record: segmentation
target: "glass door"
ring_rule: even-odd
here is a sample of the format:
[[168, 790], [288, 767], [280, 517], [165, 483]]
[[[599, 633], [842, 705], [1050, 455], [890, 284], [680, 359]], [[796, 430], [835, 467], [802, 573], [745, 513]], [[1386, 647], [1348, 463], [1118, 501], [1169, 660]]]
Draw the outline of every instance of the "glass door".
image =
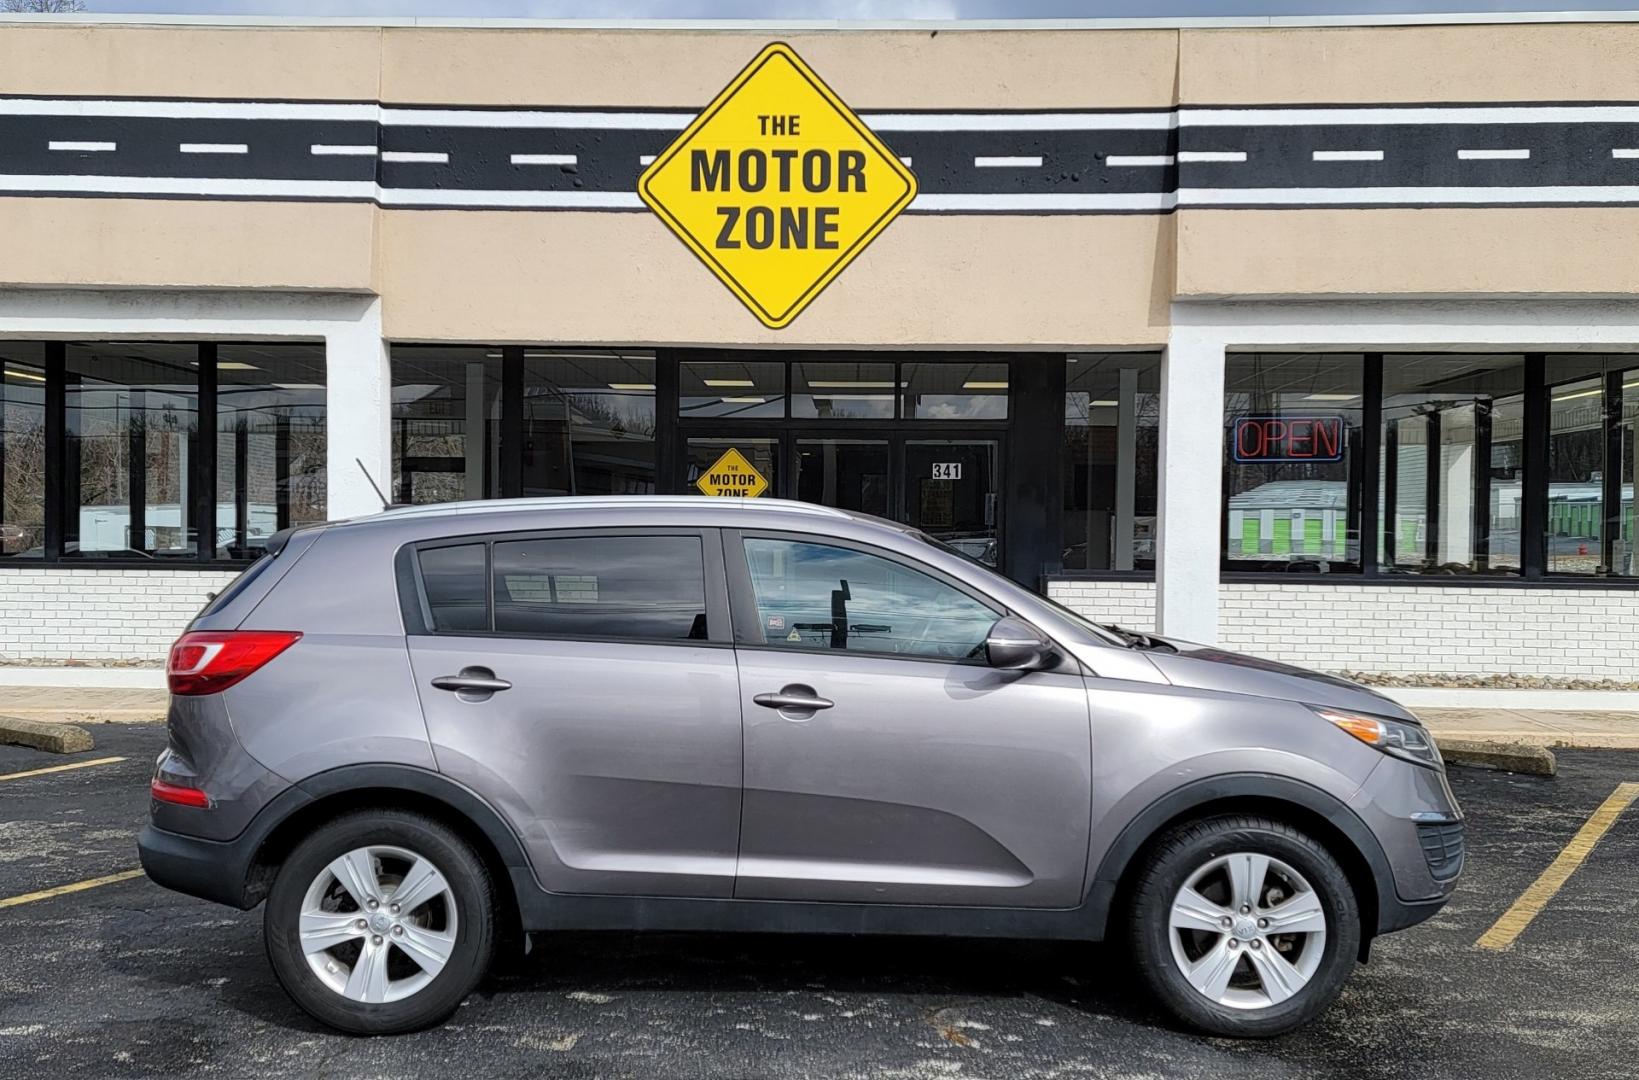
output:
[[904, 444], [904, 511], [900, 519], [987, 565], [1000, 566], [999, 478], [1001, 471], [1000, 440], [959, 440], [907, 439]]
[[884, 517], [890, 516], [893, 504], [890, 489], [890, 440], [886, 438], [863, 438], [851, 433], [848, 437], [804, 434], [794, 438], [793, 497], [803, 501]]

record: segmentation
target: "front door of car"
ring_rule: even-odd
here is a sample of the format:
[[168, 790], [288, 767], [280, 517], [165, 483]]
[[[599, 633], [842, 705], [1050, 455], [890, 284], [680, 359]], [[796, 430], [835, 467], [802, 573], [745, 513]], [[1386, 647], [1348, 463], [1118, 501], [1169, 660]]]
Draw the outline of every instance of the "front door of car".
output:
[[422, 545], [411, 564], [419, 610], [408, 610], [410, 659], [438, 767], [497, 806], [522, 839], [542, 886], [554, 892], [723, 897], [731, 895], [738, 838], [742, 758], [737, 675], [729, 630], [720, 546], [716, 530], [511, 533]]
[[1086, 688], [1077, 668], [1031, 672], [994, 670], [984, 662], [983, 639], [1003, 610], [911, 559], [839, 540], [725, 531], [745, 729], [745, 786], [736, 898], [882, 903], [1065, 907], [1078, 903], [1086, 869], [1090, 806], [1090, 726]]

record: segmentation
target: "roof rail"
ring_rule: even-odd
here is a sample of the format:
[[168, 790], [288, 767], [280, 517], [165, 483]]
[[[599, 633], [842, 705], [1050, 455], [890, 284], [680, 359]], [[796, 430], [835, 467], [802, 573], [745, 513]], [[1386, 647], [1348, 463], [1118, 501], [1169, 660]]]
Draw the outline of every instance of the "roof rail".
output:
[[852, 516], [846, 511], [814, 504], [785, 499], [675, 495], [613, 495], [609, 496], [557, 496], [502, 499], [470, 500], [392, 508], [382, 512], [353, 520], [358, 523], [386, 520], [399, 520], [467, 514], [589, 509], [630, 509], [653, 508], [703, 510], [751, 509], [774, 512], [848, 518]]

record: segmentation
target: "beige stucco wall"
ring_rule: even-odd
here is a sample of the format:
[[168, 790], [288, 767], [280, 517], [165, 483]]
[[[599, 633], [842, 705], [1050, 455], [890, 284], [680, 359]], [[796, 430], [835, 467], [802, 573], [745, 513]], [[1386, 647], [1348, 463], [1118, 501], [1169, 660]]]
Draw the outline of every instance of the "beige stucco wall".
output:
[[1196, 210], [1178, 213], [1177, 291], [1180, 297], [1393, 295], [1397, 296], [1570, 295], [1616, 296], [1639, 293], [1639, 262], [1632, 254], [1639, 245], [1639, 217], [1626, 207], [1525, 208]]
[[1179, 101], [1190, 104], [1323, 104], [1590, 101], [1631, 101], [1639, 99], [1639, 24], [1492, 24], [1488, 25], [1185, 30], [1180, 32]]
[[1150, 215], [1028, 218], [901, 216], [787, 330], [766, 331], [657, 219], [648, 214], [397, 211], [383, 214], [380, 276], [386, 333], [401, 340], [454, 340], [733, 344], [1021, 347], [1096, 343], [1112, 345], [1164, 343], [1171, 292], [1172, 218]]
[[146, 96], [257, 98], [279, 100], [376, 100], [381, 30], [374, 28], [298, 29], [164, 26], [52, 25], [9, 23], [0, 28], [0, 94]]
[[[1639, 293], [1639, 216], [1630, 208], [1286, 210], [1184, 211], [1174, 216], [903, 216], [786, 331], [767, 332], [647, 213], [384, 211], [366, 204], [0, 197], [0, 286], [230, 287], [381, 292], [388, 334], [399, 339], [444, 340], [999, 347], [1150, 345], [1166, 340], [1167, 304], [1176, 297], [1350, 295], [1629, 295]], [[0, 93], [381, 101], [408, 103], [698, 107], [774, 36], [785, 37], [856, 109], [1159, 108], [1187, 104], [1639, 100], [1639, 24], [1174, 30], [767, 32], [506, 29], [190, 27], [0, 24]]]
[[34, 197], [0, 199], [0, 286], [263, 288], [374, 291], [373, 236], [377, 213], [372, 204]]
[[852, 33], [788, 33], [760, 31], [616, 31], [407, 29], [386, 31], [382, 59], [382, 98], [405, 103], [672, 106], [705, 106], [771, 39], [788, 42], [854, 109], [1166, 107], [1173, 103], [1177, 31], [1167, 30], [1044, 33], [1035, 31], [975, 32], [884, 31]]

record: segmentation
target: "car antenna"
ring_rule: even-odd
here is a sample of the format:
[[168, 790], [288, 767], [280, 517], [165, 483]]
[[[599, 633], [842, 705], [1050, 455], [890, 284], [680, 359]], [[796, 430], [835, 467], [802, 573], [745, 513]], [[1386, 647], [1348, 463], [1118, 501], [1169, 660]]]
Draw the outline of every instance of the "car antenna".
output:
[[355, 457], [356, 462], [378, 497], [382, 504], [383, 512], [393, 509], [395, 504], [389, 502], [363, 462], [361, 458]]

